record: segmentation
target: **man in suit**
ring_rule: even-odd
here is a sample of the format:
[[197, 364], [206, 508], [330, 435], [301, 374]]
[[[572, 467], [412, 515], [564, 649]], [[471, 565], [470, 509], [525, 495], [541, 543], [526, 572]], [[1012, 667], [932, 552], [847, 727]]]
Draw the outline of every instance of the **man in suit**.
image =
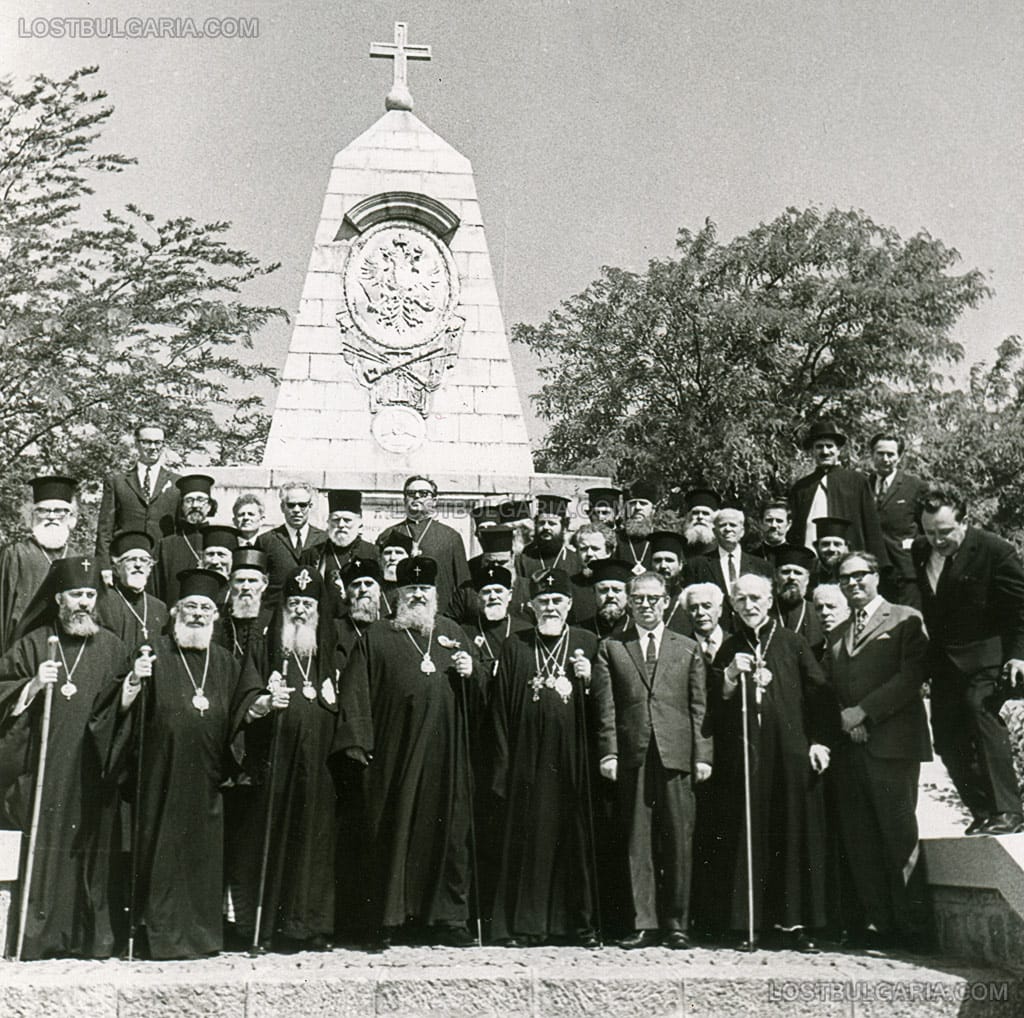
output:
[[883, 568], [890, 564], [874, 496], [866, 477], [857, 471], [840, 466], [840, 450], [846, 445], [847, 437], [831, 421], [819, 421], [810, 427], [804, 438], [804, 448], [812, 452], [815, 462], [815, 470], [799, 479], [791, 486], [789, 494], [792, 522], [789, 538], [790, 543], [814, 548], [816, 533], [814, 522], [817, 517], [841, 517], [850, 521], [850, 547], [867, 550], [877, 557]]
[[[741, 542], [745, 532], [745, 518], [742, 509], [732, 506], [720, 508], [714, 515], [713, 528], [717, 546], [705, 555], [690, 559], [687, 568], [687, 583], [714, 582], [728, 599], [732, 585], [739, 576], [746, 574], [755, 574], [771, 578], [772, 572], [771, 566], [765, 560], [757, 558], [742, 549]], [[732, 607], [726, 599], [723, 615], [724, 622], [728, 626], [732, 617]]]
[[272, 609], [278, 607], [285, 577], [299, 565], [303, 552], [321, 544], [328, 539], [325, 531], [310, 524], [309, 519], [315, 490], [307, 482], [294, 482], [283, 484], [279, 490], [281, 511], [284, 517], [284, 523], [260, 535], [257, 539], [257, 547], [268, 556], [268, 587], [263, 600], [265, 606]]
[[892, 432], [885, 431], [872, 436], [870, 446], [874, 470], [866, 476], [875, 497], [881, 526], [892, 567], [891, 573], [883, 577], [882, 588], [889, 600], [921, 609], [921, 597], [910, 552], [913, 540], [919, 533], [916, 517], [916, 502], [925, 485], [921, 479], [898, 468], [905, 448], [902, 437]]
[[664, 578], [650, 572], [629, 579], [628, 594], [633, 624], [625, 633], [602, 640], [593, 670], [592, 691], [599, 720], [600, 771], [604, 777], [617, 783], [622, 814], [627, 828], [629, 866], [635, 932], [620, 943], [626, 949], [660, 945], [680, 950], [689, 948], [688, 925], [695, 807], [693, 783], [709, 779], [712, 767], [712, 745], [704, 730], [706, 704], [705, 663], [696, 642], [664, 627], [664, 614], [669, 602]]
[[105, 582], [108, 586], [113, 582], [109, 549], [113, 534], [124, 531], [144, 531], [152, 537], [154, 544], [173, 533], [181, 497], [175, 483], [179, 475], [163, 467], [165, 434], [162, 426], [147, 422], [136, 426], [134, 440], [137, 452], [137, 462], [125, 472], [112, 474], [105, 478], [97, 523], [96, 556]]
[[966, 832], [970, 834], [1014, 834], [1024, 827], [1009, 738], [998, 712], [1009, 688], [1024, 684], [1024, 568], [1012, 544], [971, 524], [964, 498], [950, 486], [925, 488], [918, 503], [923, 534], [912, 543], [911, 555], [922, 596], [923, 613], [931, 643], [930, 663], [933, 742], [962, 799], [974, 817]]
[[843, 734], [832, 760], [833, 782], [841, 838], [864, 923], [863, 940], [871, 946], [894, 946], [910, 932], [907, 884], [917, 856], [918, 838], [916, 811], [920, 763], [933, 758], [921, 690], [927, 675], [928, 643], [920, 614], [914, 608], [890, 603], [878, 595], [880, 580], [877, 560], [867, 552], [849, 552], [839, 564], [839, 582], [853, 614], [829, 634], [831, 678], [839, 702]]

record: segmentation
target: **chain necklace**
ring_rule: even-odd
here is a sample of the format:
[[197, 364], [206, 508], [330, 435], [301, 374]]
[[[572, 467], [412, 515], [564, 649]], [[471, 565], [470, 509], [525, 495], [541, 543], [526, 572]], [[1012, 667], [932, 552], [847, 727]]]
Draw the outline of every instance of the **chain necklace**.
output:
[[62, 663], [66, 674], [66, 679], [59, 692], [69, 700], [77, 693], [78, 689], [72, 680], [84, 652], [86, 644], [86, 640], [84, 638], [73, 665], [69, 668], [62, 644], [58, 639], [58, 646]]
[[631, 571], [635, 575], [641, 575], [647, 570], [642, 561], [647, 557], [650, 546], [649, 539], [645, 541], [643, 550], [639, 558], [636, 554], [632, 539], [627, 537], [627, 543], [630, 553], [634, 560], [634, 564]]
[[143, 637], [148, 640], [148, 604], [145, 593], [142, 593], [143, 613], [141, 616], [136, 611], [119, 587], [115, 586], [115, 589], [128, 609], [140, 624], [142, 628]]
[[203, 716], [210, 706], [210, 702], [205, 693], [205, 687], [207, 679], [210, 656], [210, 650], [209, 645], [206, 650], [202, 681], [198, 686], [183, 653], [179, 645], [178, 650], [182, 662], [186, 670], [189, 680], [194, 690], [194, 694], [191, 701], [193, 705]]
[[[772, 619], [771, 629], [766, 640], [762, 643], [759, 629], [755, 635], [756, 639], [756, 644], [751, 644], [745, 633], [743, 635], [744, 641], [750, 649], [755, 659], [755, 666], [752, 676], [755, 687], [755, 698], [758, 709], [758, 724], [760, 724], [760, 709], [763, 697], [764, 691], [772, 680], [773, 676], [771, 671], [766, 667], [766, 656], [777, 629], [777, 623]], [[761, 629], [765, 628], [763, 623]]]
[[302, 677], [302, 694], [306, 699], [311, 701], [316, 699], [316, 691], [310, 678], [310, 674], [314, 656], [312, 652], [307, 656], [307, 665], [303, 667], [301, 658], [297, 653], [291, 652]]
[[530, 682], [533, 703], [539, 701], [542, 688], [552, 689], [561, 698], [563, 703], [568, 703], [572, 693], [572, 684], [567, 675], [565, 667], [568, 655], [568, 629], [564, 628], [550, 652], [543, 644], [541, 635], [537, 632], [534, 646], [535, 656], [535, 673]]
[[430, 656], [430, 651], [433, 634], [432, 628], [428, 638], [428, 642], [426, 650], [422, 651], [409, 629], [404, 630], [418, 652], [421, 656], [420, 671], [426, 674], [434, 674], [436, 671], [436, 667]]
[[434, 520], [431, 516], [427, 521], [418, 541], [415, 536], [412, 527], [413, 521], [407, 521], [405, 525], [406, 527], [407, 535], [413, 543], [411, 554], [412, 557], [417, 557], [421, 555], [422, 551], [422, 542], [430, 528]]
[[[485, 633], [481, 624], [479, 616], [478, 617], [477, 623], [478, 635], [476, 641], [478, 647], [485, 647], [489, 658], [495, 659], [495, 654]], [[507, 640], [510, 634], [511, 616], [506, 616], [506, 621], [504, 638]]]
[[[804, 600], [801, 607], [800, 617], [796, 624], [791, 630], [799, 634], [804, 623], [806, 615], [807, 605], [806, 601]], [[777, 605], [775, 609], [776, 618], [781, 625], [785, 626], [785, 620], [780, 608]]]
[[197, 566], [202, 566], [203, 557], [201, 553], [196, 551], [191, 542], [186, 534], [182, 533], [181, 536], [187, 546], [195, 559]]

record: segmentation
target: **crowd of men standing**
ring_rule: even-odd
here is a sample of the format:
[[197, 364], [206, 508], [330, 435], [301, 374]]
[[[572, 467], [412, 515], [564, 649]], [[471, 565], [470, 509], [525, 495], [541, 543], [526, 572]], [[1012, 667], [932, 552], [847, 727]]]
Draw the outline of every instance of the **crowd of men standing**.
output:
[[693, 942], [816, 950], [819, 939], [885, 949], [921, 943], [915, 891], [918, 769], [936, 747], [972, 819], [966, 834], [999, 835], [1024, 830], [1009, 738], [997, 708], [1024, 680], [1024, 569], [1012, 545], [975, 525], [957, 491], [904, 473], [901, 438], [885, 431], [871, 438], [872, 474], [841, 466], [845, 435], [824, 421], [806, 432], [814, 469], [761, 509], [751, 536], [744, 510], [705, 488], [686, 492], [681, 527], [656, 527], [660, 492], [648, 485], [589, 489], [574, 528], [566, 496], [489, 500], [471, 509], [481, 553], [468, 561], [462, 537], [437, 516], [437, 485], [418, 475], [404, 483], [404, 517], [371, 542], [362, 537], [362, 492], [327, 490], [326, 530], [309, 523], [316, 493], [304, 482], [281, 486], [282, 525], [266, 530], [261, 498], [243, 493], [232, 506], [232, 525], [218, 524], [213, 478], [165, 468], [163, 428], [146, 422], [136, 429], [137, 464], [105, 480], [94, 556], [67, 553], [78, 510], [74, 479], [45, 476], [32, 482], [32, 535], [0, 550], [0, 802], [6, 825], [27, 832], [18, 941], [22, 957], [85, 956], [199, 957], [242, 945], [274, 950], [324, 949], [339, 941], [381, 949], [395, 942], [602, 945], [687, 949]]

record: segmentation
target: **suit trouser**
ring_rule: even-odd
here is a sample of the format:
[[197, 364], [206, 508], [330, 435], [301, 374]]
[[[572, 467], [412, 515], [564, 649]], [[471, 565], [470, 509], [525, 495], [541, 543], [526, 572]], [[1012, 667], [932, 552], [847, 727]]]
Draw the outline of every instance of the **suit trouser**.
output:
[[628, 832], [628, 853], [635, 930], [687, 930], [688, 920], [695, 805], [691, 773], [664, 768], [653, 737], [640, 767], [623, 769], [618, 776], [623, 814]]
[[920, 763], [915, 760], [878, 758], [872, 755], [867, 747], [846, 742], [837, 749], [833, 761], [840, 830], [854, 886], [862, 908], [865, 924], [874, 924], [879, 931], [887, 932], [908, 926], [910, 910], [907, 883], [915, 861], [918, 842], [916, 811]]
[[999, 715], [999, 667], [992, 667], [966, 675], [947, 665], [940, 665], [935, 668], [931, 686], [931, 721], [935, 746], [963, 802], [976, 818], [1004, 812], [1021, 813], [1021, 802], [1013, 766], [1012, 751], [1007, 730]]

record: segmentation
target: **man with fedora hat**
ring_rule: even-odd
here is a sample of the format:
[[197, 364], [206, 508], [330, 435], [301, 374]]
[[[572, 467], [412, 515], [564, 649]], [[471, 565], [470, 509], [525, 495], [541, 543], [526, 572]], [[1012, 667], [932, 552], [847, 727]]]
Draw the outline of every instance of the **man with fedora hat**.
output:
[[130, 649], [136, 650], [163, 632], [169, 619], [166, 604], [145, 590], [155, 562], [152, 556], [154, 539], [145, 531], [126, 531], [114, 535], [109, 545], [109, 552], [112, 569], [112, 584], [99, 592], [97, 603], [97, 621], [119, 637]]
[[789, 534], [790, 543], [813, 548], [816, 535], [815, 518], [831, 516], [844, 517], [850, 521], [849, 543], [851, 547], [866, 550], [875, 555], [883, 568], [890, 565], [875, 498], [867, 478], [859, 472], [841, 466], [840, 454], [848, 439], [832, 420], [819, 420], [810, 426], [803, 439], [803, 448], [811, 453], [815, 464], [814, 470], [794, 482], [788, 493], [793, 522]]
[[128, 683], [139, 683], [150, 668], [144, 657], [133, 663], [127, 648], [115, 635], [98, 625], [95, 616], [96, 593], [103, 583], [93, 558], [71, 557], [55, 561], [24, 615], [25, 632], [0, 661], [0, 738], [5, 776], [12, 783], [3, 790], [3, 806], [9, 822], [27, 832], [31, 821], [34, 775], [38, 773], [44, 688], [53, 686], [50, 724], [39, 827], [25, 924], [24, 959], [66, 956], [105, 958], [113, 954], [121, 877], [116, 823], [118, 804], [116, 783], [105, 781], [100, 769], [110, 725], [98, 724], [97, 708], [111, 718]]
[[31, 536], [4, 547], [0, 553], [0, 654], [13, 643], [14, 634], [25, 608], [46, 576], [52, 562], [67, 555], [69, 538], [77, 523], [77, 507], [76, 494], [78, 482], [68, 477], [49, 475], [32, 479]]

